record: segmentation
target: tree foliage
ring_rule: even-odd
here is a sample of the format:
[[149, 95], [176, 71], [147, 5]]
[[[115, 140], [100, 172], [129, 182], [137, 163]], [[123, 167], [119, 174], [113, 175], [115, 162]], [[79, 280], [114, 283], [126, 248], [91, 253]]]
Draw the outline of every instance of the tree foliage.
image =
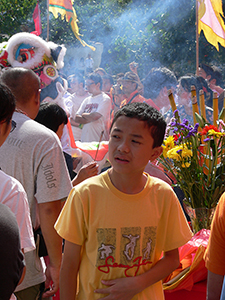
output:
[[29, 25], [33, 22], [32, 18], [32, 14], [36, 4], [36, 0], [1, 0], [0, 3], [0, 33], [3, 34], [1, 37], [0, 41], [6, 38], [4, 35], [10, 35], [9, 36], [26, 29], [27, 30], [29, 29]]
[[[101, 66], [106, 69], [109, 73], [114, 74], [128, 71], [130, 62], [134, 60], [139, 63], [139, 74], [142, 79], [152, 67], [159, 66], [165, 66], [175, 71], [177, 76], [195, 72], [196, 50], [195, 15], [196, 0], [93, 0], [75, 0], [74, 5], [79, 21], [78, 25], [83, 39], [90, 44], [93, 41], [103, 43], [104, 47]], [[0, 19], [1, 33], [5, 33], [11, 35], [22, 30], [20, 26], [26, 24], [30, 31], [34, 30], [34, 26], [32, 16], [33, 11], [36, 4], [36, 0], [1, 0], [0, 7]], [[55, 19], [50, 13], [49, 32], [50, 40], [67, 46], [72, 45], [75, 47], [79, 45], [68, 23], [60, 18]], [[199, 39], [199, 62], [212, 63], [222, 66], [225, 61], [225, 49], [221, 46], [219, 52], [211, 45], [206, 40], [202, 32]], [[41, 8], [41, 15], [43, 31], [42, 37], [46, 39], [47, 31], [47, 13], [46, 0], [39, 0]]]

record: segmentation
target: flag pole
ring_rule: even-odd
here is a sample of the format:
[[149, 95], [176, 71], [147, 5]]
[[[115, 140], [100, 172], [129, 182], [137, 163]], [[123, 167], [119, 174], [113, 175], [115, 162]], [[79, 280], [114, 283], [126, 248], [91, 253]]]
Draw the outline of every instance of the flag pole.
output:
[[47, 41], [49, 41], [49, 0], [47, 0]]
[[199, 21], [198, 14], [198, 0], [196, 0], [196, 75], [199, 76], [199, 41], [198, 26]]

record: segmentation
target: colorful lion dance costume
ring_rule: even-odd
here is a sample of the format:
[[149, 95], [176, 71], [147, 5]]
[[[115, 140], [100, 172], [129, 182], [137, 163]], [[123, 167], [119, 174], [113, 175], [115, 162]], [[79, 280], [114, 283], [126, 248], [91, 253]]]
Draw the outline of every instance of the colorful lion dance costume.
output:
[[2, 69], [8, 67], [22, 67], [26, 68], [31, 69], [38, 75], [41, 81], [41, 102], [47, 97], [52, 99], [56, 99], [59, 93], [59, 84], [66, 89], [66, 82], [59, 76], [58, 72], [64, 65], [64, 57], [66, 53], [66, 48], [62, 45], [58, 45], [52, 42], [46, 42], [40, 37], [30, 33], [21, 32], [14, 35], [6, 42], [0, 43], [0, 68]]

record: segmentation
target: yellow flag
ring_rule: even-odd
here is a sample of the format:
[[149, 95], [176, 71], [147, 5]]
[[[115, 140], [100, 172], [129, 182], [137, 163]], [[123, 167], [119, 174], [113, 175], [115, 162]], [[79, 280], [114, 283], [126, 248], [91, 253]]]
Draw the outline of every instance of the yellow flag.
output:
[[217, 51], [219, 51], [219, 47], [218, 43], [220, 43], [224, 48], [225, 46], [225, 27], [224, 22], [221, 16], [223, 16], [222, 4], [222, 0], [198, 0], [198, 21], [199, 19], [198, 26], [198, 33], [200, 34], [201, 30], [203, 30], [205, 36], [208, 42], [216, 47]]
[[81, 43], [83, 46], [87, 46], [91, 48], [94, 52], [95, 50], [95, 48], [94, 47], [89, 45], [84, 41], [80, 38], [80, 36], [79, 29], [77, 24], [78, 20], [77, 17], [76, 12], [72, 5], [73, 4], [73, 0], [49, 0], [49, 11], [52, 12], [55, 18], [58, 18], [58, 14], [60, 14], [62, 19], [64, 19], [66, 16], [66, 20], [70, 25], [76, 37]]

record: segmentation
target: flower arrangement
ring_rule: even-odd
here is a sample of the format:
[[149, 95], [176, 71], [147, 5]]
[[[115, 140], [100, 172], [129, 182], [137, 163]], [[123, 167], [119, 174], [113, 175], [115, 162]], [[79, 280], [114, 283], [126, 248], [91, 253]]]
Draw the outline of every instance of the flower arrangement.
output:
[[[181, 188], [185, 195], [185, 203], [189, 214], [191, 218], [195, 216], [194, 232], [196, 232], [203, 228], [209, 229], [212, 216], [212, 210], [216, 205], [221, 195], [225, 190], [225, 124], [221, 119], [217, 120], [217, 126], [207, 124], [203, 117], [196, 114], [197, 123], [193, 126], [184, 118], [181, 123], [178, 111], [174, 110], [174, 115], [168, 127], [163, 145], [163, 152], [159, 159], [165, 170], [171, 174], [174, 180], [175, 184]], [[205, 217], [201, 214], [198, 219], [195, 210], [202, 209], [207, 212]], [[203, 222], [203, 218], [207, 219]]]

